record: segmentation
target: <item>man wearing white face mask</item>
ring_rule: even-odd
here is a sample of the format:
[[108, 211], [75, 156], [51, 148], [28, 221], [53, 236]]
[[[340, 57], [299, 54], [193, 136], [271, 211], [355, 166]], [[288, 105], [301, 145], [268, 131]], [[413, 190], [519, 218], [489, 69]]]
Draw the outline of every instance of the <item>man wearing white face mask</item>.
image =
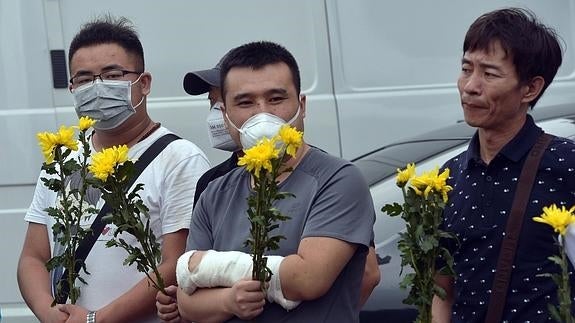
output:
[[[269, 255], [268, 264], [273, 273], [267, 294], [262, 293], [259, 282], [250, 279], [251, 256], [244, 244], [249, 235], [250, 224], [246, 215], [247, 199], [251, 192], [251, 176], [244, 168], [238, 168], [215, 180], [208, 186], [195, 207], [187, 246], [191, 251], [179, 258], [177, 271], [179, 286], [177, 297], [179, 313], [185, 319], [192, 321], [225, 321], [236, 322], [255, 319], [259, 322], [359, 322], [360, 289], [370, 242], [375, 214], [368, 186], [355, 166], [304, 143], [293, 158], [285, 162], [291, 171], [281, 175], [279, 179], [282, 191], [292, 192], [297, 197], [278, 201], [273, 205], [291, 218], [281, 223], [273, 234], [285, 235], [286, 239], [280, 242], [280, 248]], [[273, 136], [281, 125], [288, 123], [302, 131], [306, 108], [306, 97], [300, 94], [299, 71], [294, 57], [282, 46], [268, 42], [258, 42], [244, 45], [234, 49], [223, 59], [221, 70], [224, 110], [232, 138], [245, 149], [250, 147], [263, 136]]]
[[[70, 86], [78, 116], [88, 116], [97, 120], [90, 144], [92, 152], [117, 145], [129, 145], [129, 159], [138, 159], [160, 139], [173, 135], [170, 131], [151, 119], [147, 113], [146, 98], [151, 88], [151, 73], [145, 72], [143, 49], [137, 34], [126, 18], [117, 19], [107, 16], [84, 25], [72, 41], [69, 52]], [[47, 272], [45, 265], [46, 261], [63, 250], [52, 233], [53, 219], [44, 211], [58, 202], [59, 197], [39, 180], [32, 203], [25, 217], [29, 224], [18, 268], [18, 280], [22, 295], [39, 320], [43, 322], [158, 322], [155, 312], [155, 290], [150, 285], [145, 275], [137, 270], [135, 265], [127, 267], [122, 264], [128, 254], [121, 248], [106, 248], [105, 244], [112, 236], [115, 228], [111, 225], [106, 225], [96, 239], [85, 260], [87, 270], [91, 274], [81, 276], [87, 281], [87, 285], [80, 285], [81, 293], [76, 305], [69, 304], [50, 306], [54, 298], [52, 288], [61, 275], [61, 271]], [[179, 139], [173, 141], [160, 151], [139, 175], [135, 183], [144, 183], [144, 189], [138, 193], [149, 209], [151, 228], [161, 244], [162, 259], [158, 268], [167, 284], [175, 284], [175, 267], [178, 256], [184, 251], [193, 205], [192, 195], [199, 177], [210, 167], [205, 154], [194, 144], [186, 140]], [[94, 189], [88, 192], [87, 201], [100, 210], [104, 203], [98, 191]], [[138, 243], [131, 235], [124, 234], [120, 237], [130, 244]], [[96, 216], [84, 220], [81, 225], [90, 227]], [[79, 185], [79, 181], [72, 177], [69, 186]]]
[[208, 133], [212, 147], [220, 150], [232, 152], [231, 156], [223, 162], [207, 171], [198, 181], [195, 192], [194, 205], [203, 191], [212, 180], [225, 174], [237, 167], [238, 155], [242, 153], [241, 149], [232, 138], [224, 119], [224, 115], [222, 111], [223, 103], [220, 86], [220, 65], [223, 59], [223, 57], [214, 68], [210, 69], [191, 72], [187, 73], [184, 78], [183, 83], [184, 90], [191, 95], [200, 95], [207, 92], [210, 105], [210, 111], [206, 120]]
[[[237, 167], [238, 158], [243, 154], [241, 149], [232, 138], [224, 119], [224, 114], [222, 110], [223, 102], [220, 86], [220, 65], [225, 55], [214, 68], [190, 72], [185, 75], [183, 82], [183, 87], [186, 92], [191, 95], [199, 95], [208, 93], [210, 111], [206, 119], [208, 134], [212, 147], [220, 150], [232, 152], [231, 156], [223, 162], [213, 167], [203, 174], [198, 181], [194, 194], [194, 206], [203, 192], [211, 181], [224, 175]], [[175, 285], [166, 287], [166, 294], [160, 292], [156, 293], [158, 316], [164, 321], [174, 322], [179, 320], [179, 313], [177, 309], [176, 298], [177, 287]]]

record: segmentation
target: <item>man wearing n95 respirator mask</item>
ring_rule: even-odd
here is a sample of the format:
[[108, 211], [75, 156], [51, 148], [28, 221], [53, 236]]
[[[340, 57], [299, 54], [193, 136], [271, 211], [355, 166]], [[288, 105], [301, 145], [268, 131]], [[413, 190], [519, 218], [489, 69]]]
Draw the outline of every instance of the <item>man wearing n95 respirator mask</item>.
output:
[[[251, 280], [249, 250], [244, 244], [249, 235], [250, 222], [246, 214], [248, 197], [251, 192], [251, 175], [243, 168], [237, 168], [210, 183], [199, 199], [194, 211], [187, 248], [191, 251], [179, 258], [177, 272], [180, 287], [177, 294], [179, 313], [185, 320], [196, 321], [208, 320], [238, 322], [255, 318], [259, 322], [295, 321], [304, 322], [317, 320], [359, 322], [360, 289], [373, 230], [374, 210], [368, 186], [355, 166], [304, 143], [285, 164], [291, 170], [278, 177], [282, 191], [292, 192], [296, 198], [280, 200], [273, 205], [291, 219], [281, 223], [272, 233], [286, 236], [277, 249], [268, 254], [268, 265], [273, 273], [267, 295], [262, 292], [259, 281]], [[273, 136], [282, 125], [288, 123], [303, 132], [307, 98], [300, 94], [300, 78], [297, 63], [291, 54], [280, 45], [269, 42], [254, 42], [237, 47], [228, 53], [221, 64], [221, 86], [225, 118], [231, 136], [238, 145], [245, 149], [250, 147], [263, 136]]]

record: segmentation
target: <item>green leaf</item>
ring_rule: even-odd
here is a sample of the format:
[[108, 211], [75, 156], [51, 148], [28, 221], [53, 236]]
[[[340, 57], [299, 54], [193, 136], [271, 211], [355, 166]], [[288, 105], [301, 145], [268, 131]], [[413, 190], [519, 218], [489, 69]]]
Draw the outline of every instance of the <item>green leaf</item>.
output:
[[413, 284], [414, 279], [416, 278], [414, 273], [408, 273], [410, 274], [406, 274], [403, 279], [400, 283], [400, 288], [402, 289], [406, 289]]
[[440, 286], [434, 283], [433, 290], [434, 294], [441, 298], [443, 300], [445, 300], [447, 295], [445, 290]]
[[420, 240], [421, 238], [419, 245], [423, 252], [426, 253], [438, 246], [438, 242], [434, 237], [430, 236], [423, 236], [424, 235], [420, 236]]
[[400, 215], [402, 214], [403, 210], [402, 206], [398, 203], [393, 203], [391, 204], [387, 204], [383, 206], [381, 210], [391, 216], [395, 216]]
[[562, 259], [558, 256], [551, 256], [547, 258], [549, 259], [549, 260], [560, 266], [562, 265]]

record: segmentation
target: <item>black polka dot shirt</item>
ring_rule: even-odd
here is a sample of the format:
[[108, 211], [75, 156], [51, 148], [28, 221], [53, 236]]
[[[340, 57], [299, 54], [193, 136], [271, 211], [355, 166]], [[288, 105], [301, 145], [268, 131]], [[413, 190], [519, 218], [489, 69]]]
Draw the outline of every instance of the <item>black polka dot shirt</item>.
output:
[[[521, 169], [529, 151], [542, 131], [529, 115], [527, 121], [516, 137], [502, 149], [489, 165], [481, 161], [477, 134], [472, 138], [468, 150], [447, 162], [444, 166], [450, 168], [449, 184], [453, 186], [444, 215], [443, 228], [456, 234], [459, 240], [459, 247], [452, 243], [446, 243], [454, 257], [456, 274], [454, 288], [455, 302], [452, 308], [452, 322], [484, 322], [501, 243]], [[575, 205], [575, 145], [572, 141], [561, 138], [554, 138], [542, 158], [528, 204], [514, 264], [503, 317], [505, 322], [552, 322], [547, 310], [547, 303], [556, 303], [556, 286], [550, 278], [537, 276], [543, 273], [559, 272], [559, 267], [546, 258], [559, 253], [558, 247], [554, 244], [553, 231], [549, 225], [535, 222], [531, 218], [542, 215], [542, 207], [554, 204], [569, 207]], [[575, 297], [575, 275], [571, 274], [572, 292]]]

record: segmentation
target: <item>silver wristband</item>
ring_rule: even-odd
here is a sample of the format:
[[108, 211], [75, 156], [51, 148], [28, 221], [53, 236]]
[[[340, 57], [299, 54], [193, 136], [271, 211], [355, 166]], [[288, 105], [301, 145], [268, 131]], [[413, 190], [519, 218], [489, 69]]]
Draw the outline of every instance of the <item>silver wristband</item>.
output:
[[96, 312], [92, 311], [91, 311], [87, 313], [86, 322], [87, 323], [96, 323]]

